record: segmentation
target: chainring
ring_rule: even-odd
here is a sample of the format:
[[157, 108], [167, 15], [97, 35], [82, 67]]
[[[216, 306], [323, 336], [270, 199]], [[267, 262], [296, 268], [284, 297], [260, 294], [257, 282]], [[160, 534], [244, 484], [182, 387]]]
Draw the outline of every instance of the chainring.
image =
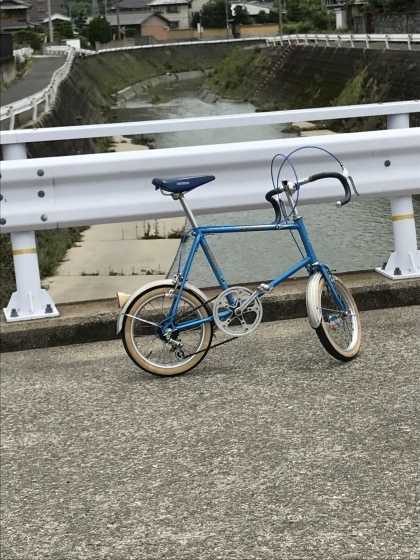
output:
[[256, 297], [248, 303], [244, 309], [240, 310], [240, 307], [249, 299], [253, 292], [247, 288], [239, 286], [235, 286], [227, 289], [220, 293], [213, 303], [213, 314], [215, 323], [220, 330], [229, 335], [236, 337], [243, 336], [250, 333], [261, 323], [263, 310], [260, 298]]

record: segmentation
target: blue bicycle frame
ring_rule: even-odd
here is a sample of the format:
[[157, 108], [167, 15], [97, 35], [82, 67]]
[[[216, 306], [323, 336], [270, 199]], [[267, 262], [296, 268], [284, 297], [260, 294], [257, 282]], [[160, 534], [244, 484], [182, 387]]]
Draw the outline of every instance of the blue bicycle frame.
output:
[[[172, 304], [168, 318], [163, 322], [165, 326], [176, 327], [177, 330], [187, 330], [208, 322], [214, 321], [212, 316], [202, 319], [196, 319], [192, 321], [187, 321], [173, 325], [172, 318], [176, 316], [176, 311], [190, 272], [196, 251], [201, 247], [219, 285], [223, 291], [230, 287], [226, 282], [206, 239], [207, 234], [239, 233], [263, 231], [272, 231], [285, 230], [298, 232], [307, 256], [265, 285], [267, 289], [263, 291], [257, 291], [257, 297], [261, 297], [305, 267], [311, 276], [315, 271], [320, 271], [329, 287], [334, 298], [342, 311], [347, 311], [333, 284], [327, 266], [323, 263], [318, 262], [315, 252], [311, 243], [302, 216], [297, 216], [290, 222], [248, 225], [216, 226], [195, 226], [190, 233], [194, 238], [178, 283], [176, 287], [178, 292]], [[228, 311], [220, 315], [228, 315]]]

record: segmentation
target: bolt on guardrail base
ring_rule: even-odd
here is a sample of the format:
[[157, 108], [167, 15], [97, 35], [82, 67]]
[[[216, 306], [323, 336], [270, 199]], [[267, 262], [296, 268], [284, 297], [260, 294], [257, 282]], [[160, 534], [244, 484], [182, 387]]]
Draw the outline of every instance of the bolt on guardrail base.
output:
[[45, 289], [39, 289], [36, 294], [31, 292], [27, 293], [22, 303], [22, 295], [17, 292], [13, 293], [7, 307], [3, 309], [4, 314], [7, 322], [15, 322], [36, 319], [40, 319], [59, 316], [59, 313], [51, 298]]
[[415, 278], [420, 278], [420, 250], [407, 253], [403, 259], [396, 252], [392, 253], [388, 261], [382, 267], [374, 269], [379, 273], [391, 279], [397, 280]]

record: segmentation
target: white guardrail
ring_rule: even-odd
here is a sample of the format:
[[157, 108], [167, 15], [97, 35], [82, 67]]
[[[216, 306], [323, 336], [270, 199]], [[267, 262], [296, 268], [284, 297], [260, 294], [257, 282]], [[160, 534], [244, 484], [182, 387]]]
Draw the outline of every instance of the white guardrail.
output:
[[284, 35], [270, 38], [266, 38], [267, 45], [302, 44], [309, 45], [309, 44], [330, 46], [349, 47], [354, 48], [361, 45], [369, 49], [373, 43], [379, 43], [383, 44], [385, 49], [393, 48], [393, 44], [402, 44], [406, 46], [408, 50], [412, 50], [412, 45], [420, 43], [420, 32], [413, 34], [308, 34]]
[[9, 119], [8, 128], [12, 131], [15, 127], [16, 116], [26, 112], [31, 112], [31, 117], [32, 121], [36, 121], [41, 114], [49, 111], [52, 107], [55, 101], [59, 86], [62, 80], [66, 78], [70, 71], [75, 55], [75, 49], [64, 46], [64, 50], [57, 54], [67, 54], [66, 59], [62, 66], [53, 73], [50, 84], [43, 90], [33, 95], [0, 108], [0, 122]]
[[[34, 230], [119, 222], [181, 215], [181, 210], [172, 200], [157, 196], [151, 182], [155, 176], [180, 176], [212, 173], [217, 180], [208, 187], [196, 189], [188, 195], [191, 205], [198, 214], [258, 208], [265, 206], [264, 195], [271, 185], [270, 162], [276, 154], [289, 154], [298, 148], [316, 146], [332, 152], [342, 161], [354, 178], [358, 195], [362, 198], [390, 197], [396, 249], [381, 272], [390, 278], [408, 278], [420, 276], [420, 254], [417, 247], [412, 195], [420, 192], [420, 128], [409, 128], [409, 113], [420, 113], [420, 101], [404, 102], [304, 110], [100, 125], [12, 131], [3, 133], [1, 137], [4, 159], [1, 166], [0, 233], [11, 233], [17, 289], [4, 312], [8, 321], [30, 319], [56, 315], [58, 311], [47, 292], [41, 288]], [[357, 133], [260, 141], [127, 152], [27, 159], [25, 143], [123, 135], [146, 134], [294, 122], [370, 116], [388, 115], [388, 130]], [[333, 164], [331, 158], [317, 149], [305, 149], [295, 153], [292, 157], [301, 177], [325, 170]], [[336, 184], [329, 181], [301, 189], [300, 200], [302, 204], [336, 201], [339, 196]]]

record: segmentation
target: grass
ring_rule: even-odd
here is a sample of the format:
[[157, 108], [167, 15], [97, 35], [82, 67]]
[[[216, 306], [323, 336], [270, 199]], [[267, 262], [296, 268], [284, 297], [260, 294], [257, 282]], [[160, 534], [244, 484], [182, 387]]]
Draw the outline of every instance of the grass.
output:
[[[81, 241], [83, 231], [87, 228], [65, 228], [57, 230], [48, 230], [36, 232], [36, 239], [40, 272], [41, 279], [53, 275], [58, 267], [64, 259], [67, 251], [77, 243]], [[2, 234], [0, 237], [0, 277], [1, 281], [0, 294], [0, 304], [2, 308], [7, 306], [11, 295], [16, 286], [13, 261], [11, 238], [10, 234]]]

